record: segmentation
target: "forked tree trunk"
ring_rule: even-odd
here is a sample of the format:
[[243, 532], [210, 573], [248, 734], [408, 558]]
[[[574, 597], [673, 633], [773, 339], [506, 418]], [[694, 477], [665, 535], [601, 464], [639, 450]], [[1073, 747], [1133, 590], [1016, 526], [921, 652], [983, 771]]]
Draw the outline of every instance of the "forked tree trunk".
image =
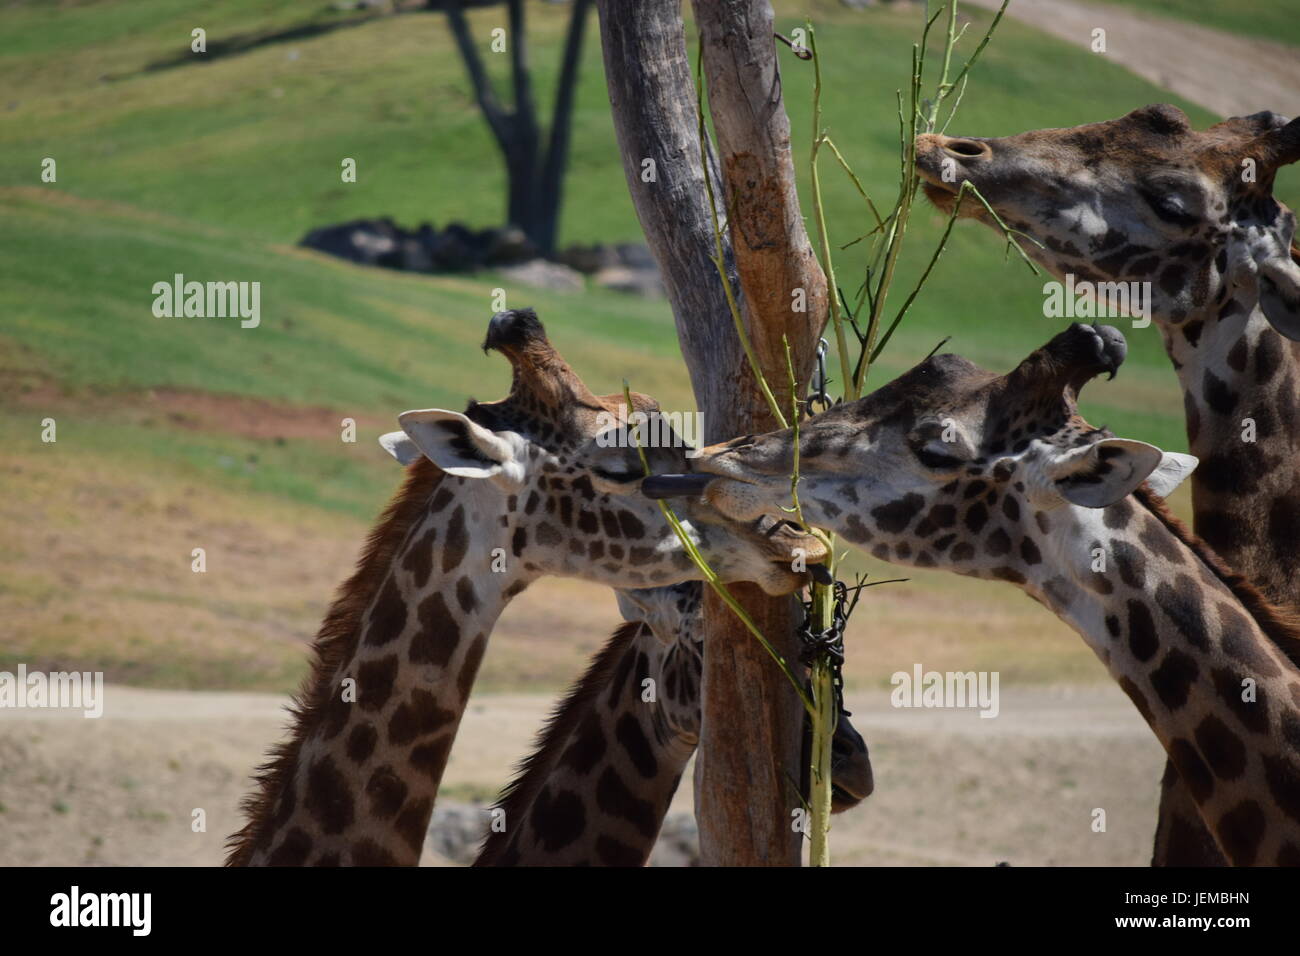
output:
[[507, 47], [511, 66], [512, 108], [507, 110], [498, 99], [464, 13], [469, 6], [492, 6], [497, 0], [429, 0], [429, 9], [444, 9], [479, 106], [503, 156], [507, 175], [507, 222], [521, 229], [544, 256], [555, 253], [565, 170], [567, 163], [575, 92], [583, 38], [591, 0], [573, 0], [549, 134], [544, 152], [529, 69], [524, 0], [505, 0], [508, 19]]
[[573, 0], [547, 146], [540, 175], [535, 242], [544, 253], [552, 254], [556, 246], [565, 171], [567, 164], [576, 84], [586, 23], [592, 0]]
[[[710, 442], [775, 426], [746, 362], [711, 255], [715, 243], [701, 166], [693, 81], [678, 1], [670, 0], [598, 0], [606, 75], [625, 172], [640, 221], [667, 285], [682, 348]], [[825, 280], [812, 252], [799, 212], [770, 13], [767, 0], [698, 0], [696, 7], [729, 218], [728, 269], [739, 277], [743, 315], [765, 376], [785, 408], [790, 405], [782, 333], [789, 335], [802, 390], [826, 313]], [[703, 727], [696, 768], [697, 816], [705, 865], [799, 865], [801, 837], [792, 827], [792, 811], [799, 807], [801, 709], [796, 694], [763, 649], [721, 602], [710, 596], [706, 606]], [[771, 642], [792, 663], [797, 659], [796, 606], [792, 598], [772, 599], [748, 585], [732, 588]], [[799, 289], [807, 311], [794, 311]]]

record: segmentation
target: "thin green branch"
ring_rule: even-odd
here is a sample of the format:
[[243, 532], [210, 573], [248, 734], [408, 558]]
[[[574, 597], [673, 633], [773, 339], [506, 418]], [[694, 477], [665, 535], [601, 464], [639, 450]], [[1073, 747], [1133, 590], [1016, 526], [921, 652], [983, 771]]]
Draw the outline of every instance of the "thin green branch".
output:
[[[1006, 10], [1010, 0], [1003, 0], [1002, 4], [973, 54], [967, 61], [954, 81], [953, 85], [963, 84], [970, 70], [990, 41]], [[955, 103], [953, 109], [944, 125], [945, 129], [956, 112], [956, 104]]]
[[[706, 560], [666, 501], [660, 500], [658, 506], [681, 543], [685, 552], [700, 571], [704, 580], [738, 617], [774, 661], [795, 690], [801, 702], [810, 715], [814, 713], [814, 703], [784, 658], [766, 638], [745, 609], [735, 598]], [[645, 476], [651, 474], [647, 456], [641, 443], [639, 427], [633, 427], [631, 432]], [[629, 383], [624, 379], [623, 386], [626, 414], [630, 415], [633, 408]]]
[[[874, 236], [864, 282], [858, 294], [857, 307], [851, 312], [857, 332], [857, 317], [864, 305], [868, 308], [864, 334], [860, 334], [861, 351], [853, 365], [852, 376], [844, 382], [846, 400], [861, 396], [873, 362], [878, 358], [923, 287], [946, 246], [952, 227], [951, 218], [918, 283], [886, 327], [884, 317], [919, 184], [916, 174], [916, 135], [933, 131], [947, 99], [957, 94], [946, 123], [951, 121], [965, 91], [971, 69], [991, 39], [1005, 11], [1008, 0], [1004, 1], [976, 48], [955, 77], [951, 77], [956, 44], [965, 34], [965, 27], [957, 28], [957, 0], [950, 0], [926, 17], [919, 43], [913, 44], [906, 109], [901, 91], [897, 95], [900, 149], [899, 193], [889, 217], [882, 217], [871, 207], [878, 226], [849, 245]], [[938, 77], [933, 96], [922, 100], [931, 30], [946, 11], [947, 16]], [[1013, 233], [973, 187], [969, 187], [1007, 238], [1008, 247], [1014, 246], [1032, 270], [1037, 271], [1015, 238], [1024, 235]], [[837, 156], [857, 187], [858, 181], [836, 149]], [[842, 349], [847, 346], [842, 336], [836, 343]], [[850, 364], [841, 354], [841, 368]], [[961, 191], [953, 215], [960, 203]]]
[[1013, 247], [1028, 267], [1032, 274], [1036, 276], [1040, 274], [1035, 264], [1021, 246], [1015, 241], [1015, 237], [1020, 237], [1043, 249], [1043, 244], [1032, 236], [1019, 230], [1009, 227], [1001, 217], [992, 207], [975, 185], [967, 181], [962, 184], [981, 204], [1005, 237], [1006, 245], [1005, 252], [1007, 256]]
[[963, 182], [959, 190], [944, 231], [927, 265], [914, 288], [906, 299], [869, 358], [869, 362], [878, 358], [911, 305], [924, 286], [931, 272], [944, 251], [953, 227], [958, 217], [961, 204], [967, 190], [968, 183]]
[[[821, 250], [822, 265], [830, 292], [829, 299], [830, 313], [840, 359], [841, 373], [847, 382], [849, 373], [848, 350], [838, 298], [834, 293], [836, 283], [821, 193], [817, 159], [820, 146], [827, 140], [821, 125], [822, 112], [821, 103], [822, 82], [821, 77], [821, 63], [817, 50], [815, 31], [810, 21], [806, 25], [814, 67], [813, 118], [813, 137], [810, 152], [810, 176], [814, 214]], [[844, 160], [832, 144], [832, 149], [847, 170]], [[854, 181], [862, 195], [867, 196], [854, 175]], [[787, 362], [789, 360], [787, 342]]]
[[867, 204], [877, 223], [876, 231], [885, 228], [885, 222], [880, 215], [875, 205], [858, 178], [829, 136], [824, 134], [822, 139], [832, 152], [860, 194]]
[[[835, 706], [833, 667], [827, 654], [816, 654], [810, 669], [810, 679], [815, 709], [812, 720], [812, 729], [810, 778], [811, 814], [811, 841], [809, 859], [811, 866], [830, 866], [830, 858], [828, 837], [832, 802], [831, 775], [832, 740], [838, 716]], [[834, 596], [831, 587], [820, 586], [827, 595], [820, 603], [826, 610], [827, 619], [833, 611]], [[814, 595], [815, 613], [817, 600]]]

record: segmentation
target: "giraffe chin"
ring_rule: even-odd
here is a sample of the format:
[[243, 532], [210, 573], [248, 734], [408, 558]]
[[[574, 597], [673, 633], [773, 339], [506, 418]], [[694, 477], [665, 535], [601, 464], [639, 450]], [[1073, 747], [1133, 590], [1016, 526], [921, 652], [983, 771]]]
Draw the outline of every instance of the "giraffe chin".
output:
[[955, 193], [939, 186], [923, 178], [921, 184], [922, 190], [926, 197], [934, 207], [945, 214], [950, 214], [955, 203]]
[[[945, 215], [951, 215], [956, 203], [956, 190], [961, 184], [939, 184], [930, 180], [924, 172], [918, 168], [922, 191], [933, 207]], [[958, 218], [974, 220], [989, 224], [993, 223], [982, 204], [968, 193], [958, 212]]]

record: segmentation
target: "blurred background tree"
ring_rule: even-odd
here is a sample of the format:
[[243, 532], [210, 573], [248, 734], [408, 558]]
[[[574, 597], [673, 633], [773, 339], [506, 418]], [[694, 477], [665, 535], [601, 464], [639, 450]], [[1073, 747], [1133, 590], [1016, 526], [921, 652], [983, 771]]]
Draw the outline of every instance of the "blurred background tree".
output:
[[504, 159], [508, 175], [507, 224], [519, 227], [543, 255], [551, 255], [555, 250], [577, 75], [586, 23], [592, 0], [574, 0], [564, 44], [550, 128], [544, 144], [537, 113], [528, 61], [524, 0], [505, 0], [509, 25], [500, 44], [495, 37], [489, 48], [509, 55], [512, 98], [510, 109], [503, 105], [486, 70], [465, 15], [465, 8], [501, 5], [499, 0], [429, 0], [428, 8], [445, 12], [472, 85], [476, 99]]

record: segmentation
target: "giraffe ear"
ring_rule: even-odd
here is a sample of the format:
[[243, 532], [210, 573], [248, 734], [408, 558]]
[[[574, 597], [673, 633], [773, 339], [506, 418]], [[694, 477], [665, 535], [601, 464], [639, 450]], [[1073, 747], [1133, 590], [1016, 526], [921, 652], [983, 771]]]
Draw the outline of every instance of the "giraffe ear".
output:
[[1166, 497], [1184, 481], [1199, 464], [1199, 459], [1193, 456], [1179, 453], [1165, 452], [1159, 465], [1147, 478], [1147, 483], [1155, 493], [1161, 497]]
[[[488, 478], [508, 488], [523, 484], [523, 466], [516, 460], [511, 442], [507, 438], [476, 423], [463, 414], [441, 409], [404, 411], [398, 419], [409, 442], [447, 474], [465, 478]], [[394, 443], [400, 451], [410, 452], [405, 443], [399, 441]]]
[[1260, 306], [1270, 324], [1281, 334], [1290, 340], [1300, 340], [1300, 267], [1288, 253], [1278, 253], [1260, 262], [1259, 271], [1260, 293]]
[[1144, 442], [1117, 438], [1108, 438], [1069, 451], [1051, 465], [1049, 473], [1061, 495], [1071, 503], [1090, 508], [1103, 508], [1115, 503], [1131, 493], [1161, 465], [1164, 454], [1159, 448]]
[[666, 626], [667, 619], [664, 606], [666, 588], [645, 588], [641, 589], [614, 589], [620, 613], [627, 622], [641, 624], [651, 631], [656, 640], [665, 645], [671, 644], [675, 636], [671, 628]]
[[420, 449], [402, 430], [381, 435], [379, 441], [382, 447], [398, 461], [404, 467], [422, 456]]

